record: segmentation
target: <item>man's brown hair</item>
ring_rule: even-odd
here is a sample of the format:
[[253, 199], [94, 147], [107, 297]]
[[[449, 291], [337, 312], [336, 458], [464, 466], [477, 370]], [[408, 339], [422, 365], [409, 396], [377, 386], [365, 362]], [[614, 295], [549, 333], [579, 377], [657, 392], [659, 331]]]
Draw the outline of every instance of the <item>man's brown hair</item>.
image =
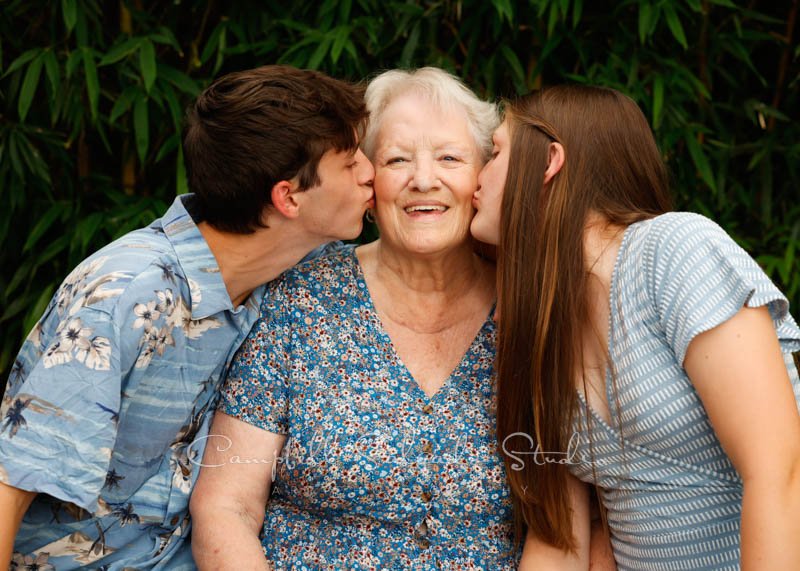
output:
[[271, 189], [277, 182], [298, 177], [300, 189], [306, 189], [321, 183], [317, 170], [321, 157], [329, 150], [355, 152], [368, 115], [363, 99], [363, 87], [335, 79], [316, 71], [302, 70], [288, 66], [271, 65], [225, 75], [212, 83], [189, 109], [183, 144], [190, 190], [196, 194], [195, 215], [220, 230], [237, 233], [250, 233], [263, 226], [264, 209], [271, 204]]

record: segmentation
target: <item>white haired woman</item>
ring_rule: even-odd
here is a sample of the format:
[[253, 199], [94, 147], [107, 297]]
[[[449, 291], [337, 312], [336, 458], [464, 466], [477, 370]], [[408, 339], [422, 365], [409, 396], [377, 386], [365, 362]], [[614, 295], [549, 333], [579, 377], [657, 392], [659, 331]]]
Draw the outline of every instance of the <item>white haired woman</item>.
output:
[[516, 569], [520, 555], [513, 538], [512, 511], [504, 468], [495, 440], [494, 335], [495, 267], [475, 254], [469, 231], [478, 174], [490, 153], [492, 132], [499, 122], [495, 106], [480, 100], [455, 77], [432, 67], [410, 72], [390, 71], [377, 76], [365, 94], [372, 121], [362, 146], [375, 165], [375, 216], [381, 238], [372, 244], [346, 248], [296, 268], [271, 285], [261, 309], [261, 317], [233, 363], [211, 433], [217, 435], [207, 448], [202, 473], [192, 500], [194, 554], [200, 568], [357, 569]]

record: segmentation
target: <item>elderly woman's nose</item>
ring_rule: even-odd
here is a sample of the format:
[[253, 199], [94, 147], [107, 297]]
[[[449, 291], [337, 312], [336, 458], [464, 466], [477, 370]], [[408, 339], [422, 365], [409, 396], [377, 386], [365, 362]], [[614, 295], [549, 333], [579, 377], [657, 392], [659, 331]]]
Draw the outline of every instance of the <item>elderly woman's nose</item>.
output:
[[412, 179], [412, 186], [416, 189], [422, 192], [426, 192], [436, 187], [438, 183], [438, 181], [434, 167], [433, 162], [425, 159], [417, 160]]

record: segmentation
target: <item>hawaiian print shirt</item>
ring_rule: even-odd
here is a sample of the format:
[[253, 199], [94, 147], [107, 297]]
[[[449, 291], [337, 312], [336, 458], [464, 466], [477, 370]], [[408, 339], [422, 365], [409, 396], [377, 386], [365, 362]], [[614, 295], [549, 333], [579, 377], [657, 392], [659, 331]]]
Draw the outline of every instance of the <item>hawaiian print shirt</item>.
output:
[[234, 309], [216, 261], [187, 210], [192, 195], [177, 198], [165, 215], [146, 228], [129, 233], [88, 258], [67, 277], [22, 347], [11, 374], [0, 412], [0, 482], [39, 493], [24, 520], [16, 540], [12, 569], [195, 569], [187, 541], [189, 493], [198, 473], [203, 446], [192, 441], [206, 434], [223, 370], [257, 318], [264, 287], [258, 288], [244, 305]]
[[438, 392], [429, 398], [419, 387], [398, 356], [374, 308], [352, 246], [293, 269], [267, 287], [260, 318], [234, 360], [222, 391], [221, 410], [259, 428], [289, 436], [274, 471], [276, 476], [263, 525], [262, 545], [267, 558], [279, 570], [487, 570], [498, 571], [517, 568], [519, 553], [513, 546], [511, 503], [503, 464], [495, 439], [496, 396], [493, 371], [495, 331], [493, 320], [488, 318], [461, 361]]

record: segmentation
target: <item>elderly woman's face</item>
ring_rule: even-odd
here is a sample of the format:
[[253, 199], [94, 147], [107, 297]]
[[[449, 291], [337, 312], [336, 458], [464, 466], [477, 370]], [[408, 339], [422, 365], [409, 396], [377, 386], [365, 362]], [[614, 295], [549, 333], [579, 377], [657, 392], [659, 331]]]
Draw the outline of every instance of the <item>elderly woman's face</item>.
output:
[[377, 137], [374, 157], [375, 175], [374, 184], [377, 220], [383, 242], [408, 251], [419, 253], [435, 253], [461, 245], [468, 239], [470, 223], [473, 216], [472, 197], [477, 187], [477, 177], [482, 165], [479, 151], [464, 116], [456, 111], [446, 113], [432, 105], [425, 98], [415, 94], [407, 94], [393, 101], [385, 110]]

